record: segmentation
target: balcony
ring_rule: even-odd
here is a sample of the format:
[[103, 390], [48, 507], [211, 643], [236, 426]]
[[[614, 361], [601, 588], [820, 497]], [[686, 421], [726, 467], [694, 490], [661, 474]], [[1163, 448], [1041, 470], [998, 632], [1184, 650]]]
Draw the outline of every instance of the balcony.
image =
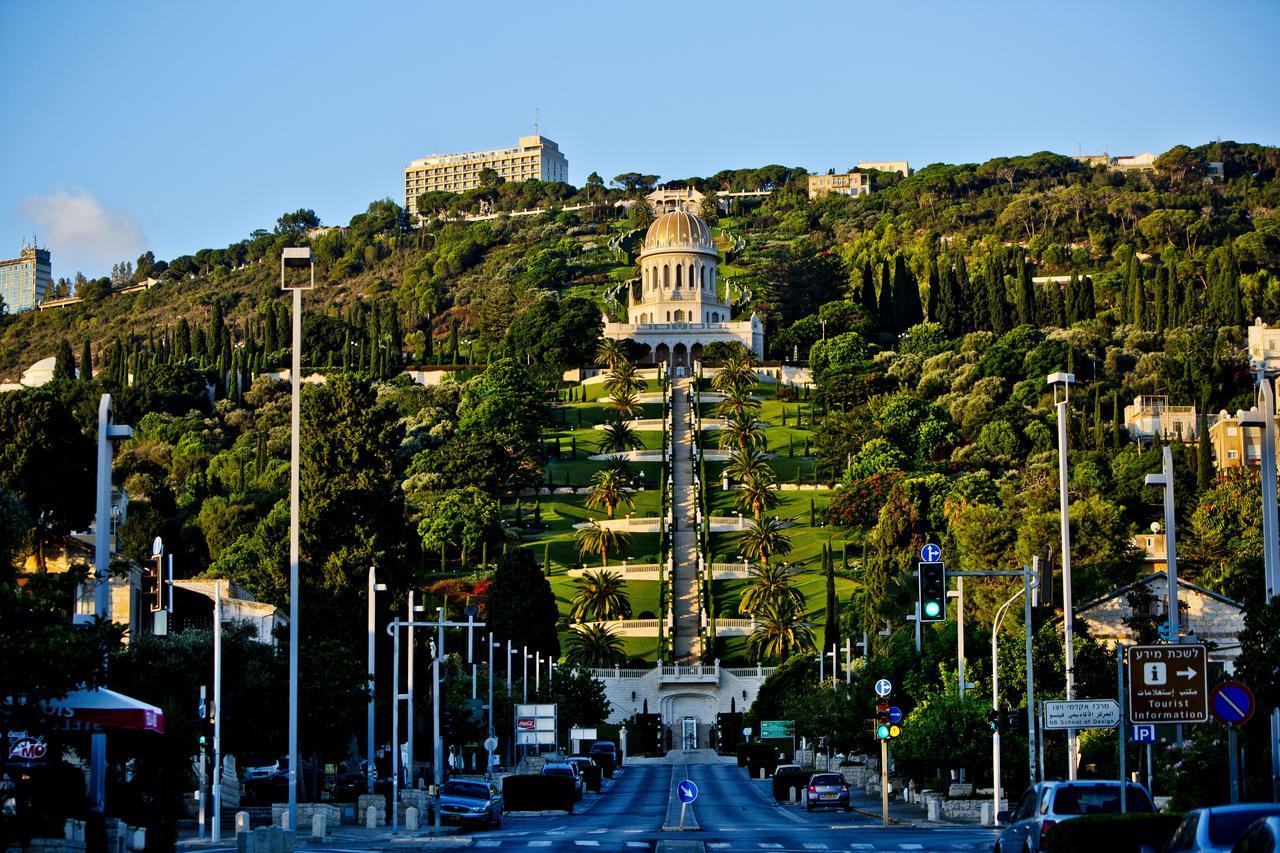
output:
[[696, 666], [662, 666], [660, 679], [662, 683], [719, 683], [719, 665], [698, 665]]

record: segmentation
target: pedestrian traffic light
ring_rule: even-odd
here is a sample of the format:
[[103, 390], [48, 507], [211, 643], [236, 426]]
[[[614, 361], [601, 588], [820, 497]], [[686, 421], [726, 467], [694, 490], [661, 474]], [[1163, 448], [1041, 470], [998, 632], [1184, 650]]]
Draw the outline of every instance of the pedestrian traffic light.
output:
[[919, 602], [920, 606], [919, 617], [921, 622], [937, 622], [946, 620], [946, 579], [945, 564], [938, 562], [920, 562], [918, 566]]
[[987, 712], [986, 719], [988, 729], [991, 734], [995, 734], [1000, 732], [1002, 728], [1002, 716], [1000, 712], [995, 709], [992, 709]]

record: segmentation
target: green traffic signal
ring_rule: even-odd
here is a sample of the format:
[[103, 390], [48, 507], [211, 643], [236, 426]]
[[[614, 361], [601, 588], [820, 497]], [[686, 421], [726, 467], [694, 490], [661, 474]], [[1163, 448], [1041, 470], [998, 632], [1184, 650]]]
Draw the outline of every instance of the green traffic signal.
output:
[[877, 735], [880, 739], [888, 739], [890, 735], [890, 726], [883, 724], [878, 726], [876, 731]]
[[934, 618], [940, 615], [941, 609], [939, 603], [935, 601], [927, 601], [924, 607], [924, 612], [927, 617]]

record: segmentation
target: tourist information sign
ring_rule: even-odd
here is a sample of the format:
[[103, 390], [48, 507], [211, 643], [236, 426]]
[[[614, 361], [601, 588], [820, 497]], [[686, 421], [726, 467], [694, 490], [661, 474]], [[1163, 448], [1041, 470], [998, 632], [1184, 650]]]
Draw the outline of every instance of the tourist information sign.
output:
[[1203, 723], [1209, 720], [1209, 701], [1207, 648], [1201, 644], [1175, 645], [1135, 645], [1128, 650], [1128, 689], [1130, 721], [1134, 723], [1155, 723], [1178, 724]]

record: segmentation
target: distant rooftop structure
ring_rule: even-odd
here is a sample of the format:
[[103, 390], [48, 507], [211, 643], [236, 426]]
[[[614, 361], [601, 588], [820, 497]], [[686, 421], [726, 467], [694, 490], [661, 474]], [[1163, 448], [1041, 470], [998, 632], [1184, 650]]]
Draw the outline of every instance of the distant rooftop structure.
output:
[[459, 193], [480, 187], [480, 172], [490, 168], [505, 182], [542, 181], [567, 181], [567, 160], [555, 142], [538, 134], [520, 137], [515, 147], [454, 154], [437, 154], [414, 160], [404, 170], [405, 192], [405, 208], [419, 223], [423, 219], [416, 212], [416, 200], [422, 193], [434, 191]]
[[34, 309], [43, 301], [53, 284], [50, 252], [34, 245], [23, 245], [18, 258], [0, 261], [0, 299], [6, 313], [14, 314]]
[[701, 204], [705, 196], [702, 192], [692, 187], [674, 189], [656, 189], [648, 194], [646, 198], [654, 214], [660, 216], [665, 213], [680, 211], [692, 214], [699, 215]]
[[908, 161], [862, 161], [857, 164], [857, 169], [872, 169], [885, 172], [896, 172], [904, 177], [908, 177], [911, 172]]
[[1199, 427], [1196, 406], [1171, 406], [1167, 396], [1144, 395], [1137, 397], [1131, 405], [1127, 405], [1124, 410], [1124, 424], [1131, 438], [1140, 441], [1158, 439], [1168, 441], [1176, 439], [1190, 441], [1196, 439]]
[[1271, 328], [1259, 318], [1255, 318], [1255, 322], [1248, 330], [1248, 350], [1251, 370], [1269, 375], [1280, 374], [1280, 328]]

